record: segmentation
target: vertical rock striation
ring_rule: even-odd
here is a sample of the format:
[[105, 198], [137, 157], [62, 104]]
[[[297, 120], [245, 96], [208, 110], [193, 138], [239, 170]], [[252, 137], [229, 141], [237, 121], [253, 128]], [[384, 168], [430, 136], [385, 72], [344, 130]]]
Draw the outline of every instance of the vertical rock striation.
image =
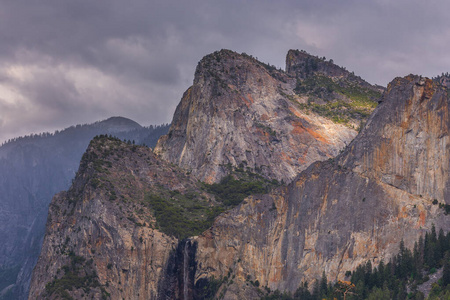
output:
[[408, 247], [434, 223], [438, 229], [443, 228], [446, 232], [450, 227], [450, 219], [439, 206], [432, 204], [435, 197], [442, 204], [449, 190], [447, 172], [449, 143], [445, 134], [450, 129], [448, 91], [429, 79], [411, 75], [404, 78], [397, 78], [389, 85], [387, 93], [362, 132], [342, 154], [335, 159], [315, 163], [297, 177], [289, 186], [281, 188], [267, 195], [249, 197], [238, 207], [220, 216], [209, 230], [196, 239], [198, 246], [197, 256], [198, 264], [196, 280], [208, 278], [224, 278], [231, 268], [235, 283], [221, 288], [227, 299], [239, 299], [244, 293], [249, 280], [274, 289], [294, 291], [302, 280], [313, 280], [320, 277], [323, 270], [331, 280], [344, 279], [345, 272], [370, 259], [376, 265], [381, 259], [386, 260], [398, 251], [398, 244], [402, 238]]
[[388, 94], [384, 100], [382, 113], [375, 114], [369, 121], [363, 132], [340, 159], [340, 163], [365, 177], [378, 177], [382, 182], [416, 195], [421, 195], [427, 198], [436, 199], [440, 202], [450, 201], [449, 165], [450, 161], [449, 138], [449, 116], [448, 93], [446, 88], [429, 79], [411, 75], [404, 78], [397, 78], [388, 85]]
[[197, 247], [196, 243], [187, 239], [179, 242], [179, 243], [176, 249], [171, 255], [168, 260], [166, 270], [164, 271], [158, 291], [158, 299], [177, 299], [184, 300], [195, 299], [194, 294], [195, 293], [194, 284], [196, 269], [196, 263], [195, 256]]
[[[147, 195], [170, 191], [178, 195], [188, 193], [201, 195], [197, 181], [188, 177], [183, 170], [158, 159], [149, 148], [135, 145], [128, 145], [114, 138], [97, 137], [91, 143], [83, 158], [77, 175], [70, 189], [55, 196], [50, 206], [46, 229], [46, 233], [39, 261], [34, 269], [29, 299], [56, 299], [70, 296], [76, 299], [94, 298], [129, 299], [158, 299], [158, 288], [163, 282], [178, 243], [177, 239], [160, 231], [148, 202]], [[193, 285], [194, 261], [189, 259], [195, 251], [195, 245], [187, 241], [182, 241], [175, 252], [176, 260], [181, 262], [180, 271], [186, 269], [177, 282], [177, 297], [183, 294], [192, 295], [192, 289], [185, 285]], [[182, 256], [184, 250], [188, 250], [189, 257]]]
[[[162, 158], [189, 170], [201, 180], [209, 183], [216, 182], [228, 174], [230, 168], [246, 167], [268, 178], [288, 182], [313, 162], [334, 157], [356, 136], [356, 129], [350, 125], [332, 121], [325, 113], [320, 115], [312, 110], [308, 110], [308, 95], [294, 91], [298, 82], [297, 73], [286, 73], [271, 66], [264, 64], [245, 54], [241, 55], [228, 50], [223, 50], [204, 57], [197, 66], [193, 85], [185, 92], [175, 112], [169, 133], [160, 139], [155, 150]], [[346, 98], [349, 103], [353, 103], [351, 99]], [[328, 64], [333, 68], [338, 66]]]

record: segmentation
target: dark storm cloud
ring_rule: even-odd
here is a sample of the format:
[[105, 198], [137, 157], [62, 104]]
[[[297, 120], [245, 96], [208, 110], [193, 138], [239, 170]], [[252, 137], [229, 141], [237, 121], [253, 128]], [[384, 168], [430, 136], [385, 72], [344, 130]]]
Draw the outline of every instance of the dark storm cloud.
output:
[[204, 55], [223, 48], [251, 54], [263, 61], [283, 67], [287, 49], [304, 49], [314, 54], [330, 58], [371, 82], [385, 85], [396, 76], [402, 76], [412, 72], [432, 76], [450, 70], [450, 59], [447, 54], [450, 41], [450, 32], [446, 15], [450, 7], [445, 1], [359, 1], [353, 0], [331, 1], [198, 1], [151, 1], [147, 0], [125, 1], [112, 0], [86, 1], [68, 1], [52, 0], [42, 1], [2, 0], [0, 6], [0, 141], [13, 136], [65, 127], [73, 124], [91, 122], [114, 115], [129, 117], [145, 125], [170, 121], [174, 110], [183, 92], [192, 82], [196, 64]]

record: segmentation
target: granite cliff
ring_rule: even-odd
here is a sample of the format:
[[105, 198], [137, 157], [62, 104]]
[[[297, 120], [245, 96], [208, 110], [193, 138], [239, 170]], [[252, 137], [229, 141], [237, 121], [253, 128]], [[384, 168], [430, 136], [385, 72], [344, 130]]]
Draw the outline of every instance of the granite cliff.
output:
[[[289, 51], [287, 58], [287, 73], [258, 61], [249, 55], [223, 50], [204, 57], [197, 66], [193, 85], [185, 92], [177, 108], [168, 134], [159, 140], [155, 150], [164, 159], [189, 170], [201, 180], [209, 183], [216, 182], [228, 174], [233, 168], [244, 167], [271, 179], [288, 182], [313, 162], [330, 158], [336, 156], [357, 134], [356, 128], [367, 119], [383, 89], [371, 85], [332, 63], [299, 51]], [[315, 65], [306, 71], [301, 68], [305, 63]]]
[[352, 270], [359, 264], [369, 260], [375, 265], [382, 260], [387, 261], [397, 250], [401, 238], [410, 249], [421, 234], [431, 228], [432, 223], [447, 232], [450, 227], [450, 219], [436, 203], [448, 204], [448, 184], [449, 150], [448, 131], [450, 127], [448, 92], [446, 88], [429, 79], [411, 75], [404, 78], [397, 78], [389, 84], [387, 92], [360, 135], [337, 157], [324, 162], [316, 162], [294, 179], [291, 184], [267, 195], [250, 197], [238, 207], [220, 216], [211, 228], [201, 236], [193, 239], [198, 243], [196, 257], [198, 264], [196, 276], [197, 282], [204, 278], [223, 278], [231, 275], [234, 279], [232, 285], [223, 285], [221, 292], [227, 299], [241, 299], [255, 293], [249, 280], [274, 289], [295, 291], [301, 281], [318, 279], [324, 271], [331, 280], [344, 279], [346, 271]]
[[183, 170], [160, 160], [153, 154], [150, 148], [128, 144], [113, 138], [97, 137], [91, 143], [82, 160], [72, 187], [66, 192], [57, 194], [50, 205], [45, 238], [39, 260], [34, 271], [29, 299], [59, 299], [68, 295], [77, 299], [109, 297], [113, 299], [156, 299], [159, 284], [162, 280], [172, 249], [176, 247], [178, 241], [175, 237], [161, 232], [150, 209], [153, 198], [172, 192], [175, 201], [182, 201], [181, 195], [189, 194], [199, 198], [195, 203], [208, 207], [210, 202], [200, 189], [197, 181], [188, 177]]
[[[150, 148], [131, 144], [106, 136], [98, 136], [93, 139], [81, 161], [79, 169], [70, 189], [55, 196], [50, 204], [45, 236], [39, 260], [34, 270], [29, 299], [58, 299], [68, 297], [79, 299], [91, 298], [132, 299], [191, 299], [195, 293], [194, 286], [196, 244], [184, 238], [200, 234], [210, 227], [217, 215], [230, 207], [209, 191], [208, 186], [200, 182], [184, 169], [160, 159]], [[259, 189], [267, 190], [272, 185], [254, 173], [246, 176], [256, 176]], [[253, 186], [248, 181], [244, 187], [251, 190]]]
[[[176, 111], [169, 133], [160, 139], [154, 153], [149, 149], [101, 136], [93, 140], [84, 156], [72, 187], [54, 197], [50, 209], [42, 252], [33, 274], [30, 299], [88, 298], [135, 299], [202, 299], [215, 296], [226, 299], [258, 299], [262, 287], [292, 292], [305, 280], [311, 281], [321, 277], [323, 270], [330, 280], [345, 279], [345, 273], [369, 259], [374, 265], [395, 255], [402, 238], [408, 247], [434, 224], [448, 232], [450, 220], [438, 203], [449, 204], [449, 97], [447, 88], [436, 81], [412, 75], [392, 80], [381, 98], [376, 98], [382, 89], [371, 85], [329, 61], [308, 55], [300, 51], [289, 51], [287, 59], [287, 72], [279, 71], [248, 56], [224, 50], [205, 57], [198, 65], [193, 86], [186, 91]], [[261, 180], [256, 186], [277, 180], [291, 183], [248, 197], [234, 208], [224, 205], [223, 195], [212, 192], [218, 182], [238, 182], [243, 173], [249, 176], [243, 186], [248, 187], [250, 178]], [[364, 124], [361, 132], [352, 140], [357, 133], [355, 127]], [[217, 216], [225, 208], [229, 209]]]

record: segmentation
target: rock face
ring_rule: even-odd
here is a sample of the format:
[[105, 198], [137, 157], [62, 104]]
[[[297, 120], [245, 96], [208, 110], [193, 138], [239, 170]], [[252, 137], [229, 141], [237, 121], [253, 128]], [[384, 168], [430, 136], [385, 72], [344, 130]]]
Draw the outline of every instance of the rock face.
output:
[[[191, 179], [179, 168], [159, 160], [149, 148], [126, 144], [118, 140], [107, 138], [96, 138], [91, 143], [83, 158], [77, 175], [70, 189], [55, 196], [50, 206], [45, 237], [40, 257], [33, 274], [29, 299], [55, 299], [68, 295], [78, 299], [108, 297], [112, 299], [156, 299], [159, 287], [166, 273], [166, 265], [171, 258], [172, 250], [177, 247], [178, 240], [158, 230], [153, 215], [147, 203], [146, 194], [161, 191], [176, 191], [182, 194], [187, 191], [200, 193], [197, 180]], [[183, 288], [172, 287], [179, 292]], [[184, 284], [181, 280], [179, 286]]]
[[340, 157], [340, 163], [366, 177], [377, 177], [382, 182], [415, 195], [421, 195], [427, 198], [449, 203], [449, 194], [450, 190], [449, 173], [450, 152], [449, 147], [449, 115], [448, 92], [446, 88], [429, 79], [410, 75], [404, 78], [397, 78], [388, 85], [388, 95], [384, 98], [383, 111], [376, 114], [370, 119], [365, 129], [355, 142], [349, 148], [345, 156]]
[[[210, 183], [219, 181], [233, 168], [244, 167], [263, 175], [267, 178], [288, 182], [313, 162], [333, 157], [355, 137], [357, 132], [352, 122], [347, 123], [335, 122], [325, 114], [329, 111], [317, 109], [325, 113], [320, 115], [307, 104], [308, 95], [294, 90], [302, 78], [294, 71], [294, 59], [288, 54], [288, 73], [264, 64], [245, 54], [241, 55], [228, 50], [223, 50], [204, 57], [197, 66], [193, 85], [186, 91], [176, 110], [169, 133], [158, 141], [155, 151], [164, 159], [189, 170], [201, 180]], [[366, 92], [369, 86], [374, 95], [381, 95], [377, 89], [365, 82], [366, 87], [358, 87]], [[339, 70], [341, 75], [350, 73], [328, 62], [327, 66]], [[349, 106], [357, 103], [340, 94]], [[365, 119], [356, 113], [355, 118]], [[310, 59], [319, 59], [307, 54]]]
[[148, 143], [166, 132], [167, 127], [143, 127], [131, 120], [120, 117], [114, 117], [106, 120], [87, 125], [77, 125], [53, 134], [44, 134], [18, 138], [5, 144], [0, 147], [0, 241], [0, 300], [5, 293], [5, 299], [26, 299], [32, 270], [38, 258], [45, 229], [45, 222], [47, 218], [48, 206], [54, 194], [68, 188], [79, 165], [80, 160], [90, 141], [96, 134], [112, 134], [119, 137], [134, 140], [138, 143]]
[[313, 56], [304, 51], [294, 50], [289, 50], [286, 59], [286, 73], [300, 79], [305, 79], [312, 76], [322, 75], [330, 78], [342, 85], [349, 85], [354, 84], [366, 88], [371, 91], [384, 92], [384, 87], [370, 84], [359, 77], [348, 71], [344, 68], [333, 63], [331, 59], [328, 61], [323, 58]]
[[404, 78], [397, 78], [391, 82], [384, 97], [362, 132], [337, 158], [315, 163], [297, 177], [291, 184], [268, 195], [250, 197], [238, 207], [220, 216], [211, 228], [195, 240], [198, 244], [196, 258], [198, 263], [196, 279], [232, 277], [235, 281], [232, 285], [221, 287], [226, 299], [241, 299], [247, 292], [249, 280], [274, 289], [294, 291], [302, 280], [312, 280], [319, 278], [324, 270], [330, 280], [343, 279], [345, 272], [368, 260], [376, 264], [382, 259], [386, 261], [397, 252], [399, 241], [403, 239], [409, 248], [425, 230], [430, 230], [432, 223], [448, 232], [450, 226], [450, 219], [438, 205], [432, 205], [434, 199], [441, 203], [449, 203], [448, 192], [449, 142], [447, 133], [450, 128], [448, 90], [429, 79], [411, 75]]
[[[55, 196], [51, 204], [42, 252], [33, 274], [30, 299], [86, 298], [137, 299], [200, 299], [214, 296], [225, 299], [258, 299], [257, 286], [294, 292], [303, 280], [314, 281], [325, 272], [329, 280], [344, 279], [346, 272], [371, 259], [373, 266], [397, 253], [401, 238], [409, 248], [434, 223], [437, 229], [450, 230], [450, 219], [436, 203], [449, 204], [449, 95], [446, 87], [432, 80], [412, 75], [392, 81], [359, 135], [349, 142], [357, 132], [349, 127], [353, 121], [341, 124], [335, 114], [323, 113], [325, 108], [345, 109], [351, 120], [365, 121], [363, 111], [370, 111], [370, 96], [377, 88], [358, 81], [343, 69], [321, 60], [311, 69], [310, 57], [294, 52], [288, 54], [286, 74], [247, 57], [227, 50], [203, 58], [197, 69], [194, 84], [185, 94], [176, 111], [171, 129], [158, 143], [156, 155], [147, 148], [124, 143], [111, 138], [96, 138], [90, 145], [71, 188]], [[175, 215], [183, 208], [200, 224], [208, 213], [193, 213], [205, 206], [215, 208], [216, 201], [197, 179], [215, 183], [235, 167], [255, 171], [270, 179], [292, 181], [267, 194], [250, 196], [239, 205], [216, 218], [212, 226], [201, 234], [180, 241], [166, 233], [157, 215], [165, 210], [148, 204], [150, 200], [162, 200], [153, 195], [165, 194], [172, 204], [164, 209]], [[305, 88], [313, 85], [317, 87], [302, 94]], [[194, 199], [193, 205], [186, 203], [187, 198]], [[339, 148], [349, 144], [339, 155]], [[310, 103], [303, 98], [314, 96]], [[318, 99], [322, 92], [329, 96]], [[325, 89], [317, 84], [326, 82]], [[360, 95], [353, 100], [348, 95]]]
[[[320, 73], [326, 76], [335, 77], [347, 77], [351, 74], [343, 68], [334, 64], [332, 61], [327, 61], [318, 57], [314, 57], [303, 51], [293, 50], [289, 50], [286, 59], [286, 72], [299, 78], [306, 78], [314, 74]], [[364, 83], [361, 79], [361, 83], [365, 84]], [[370, 86], [369, 84], [366, 85]]]

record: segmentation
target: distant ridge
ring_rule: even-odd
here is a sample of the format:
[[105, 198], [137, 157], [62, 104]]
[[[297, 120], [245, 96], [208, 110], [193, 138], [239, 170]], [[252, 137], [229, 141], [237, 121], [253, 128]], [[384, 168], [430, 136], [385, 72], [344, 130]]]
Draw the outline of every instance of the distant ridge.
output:
[[130, 119], [123, 117], [118, 116], [115, 116], [99, 122], [97, 125], [105, 125], [111, 130], [126, 131], [124, 130], [138, 129], [142, 128], [142, 126], [136, 122]]
[[32, 270], [37, 260], [40, 251], [49, 204], [53, 195], [58, 192], [68, 188], [78, 168], [80, 160], [91, 139], [97, 135], [111, 135], [138, 144], [144, 144], [153, 148], [160, 135], [167, 133], [169, 125], [153, 125], [145, 127], [130, 119], [116, 116], [90, 124], [76, 125], [50, 133], [35, 134], [11, 139], [0, 147], [0, 241], [0, 296], [5, 288], [5, 295], [1, 299], [26, 299]]

